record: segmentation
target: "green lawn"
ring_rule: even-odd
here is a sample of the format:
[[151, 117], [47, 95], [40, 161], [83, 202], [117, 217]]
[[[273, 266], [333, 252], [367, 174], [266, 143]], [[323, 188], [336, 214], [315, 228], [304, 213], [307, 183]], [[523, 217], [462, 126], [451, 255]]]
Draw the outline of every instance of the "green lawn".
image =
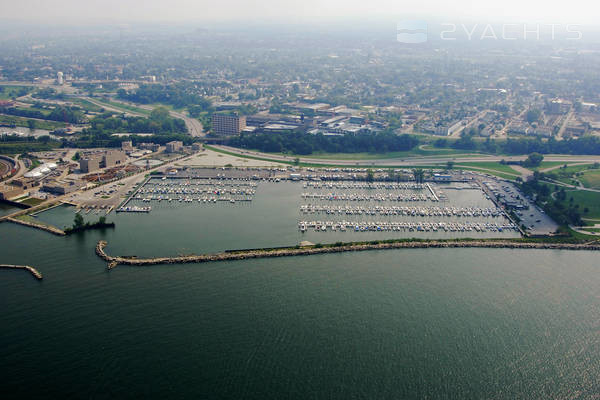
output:
[[[20, 127], [28, 127], [28, 118], [0, 114], [0, 124], [10, 125], [14, 125]], [[51, 121], [35, 120], [35, 129], [40, 129], [52, 131], [58, 128], [63, 128], [67, 125], [61, 122]]]
[[463, 162], [461, 161], [456, 163], [456, 166], [461, 166], [472, 167], [475, 171], [477, 168], [481, 169], [485, 169], [492, 170], [500, 172], [507, 174], [511, 174], [516, 176], [520, 176], [521, 174], [512, 168], [508, 165], [497, 162]]
[[0, 100], [10, 100], [14, 97], [19, 97], [19, 91], [26, 91], [26, 93], [24, 94], [31, 93], [33, 89], [32, 87], [22, 86], [4, 86], [0, 85]]
[[20, 202], [23, 204], [29, 205], [32, 206], [36, 206], [40, 204], [45, 201], [44, 199], [32, 198], [30, 197]]
[[125, 104], [120, 102], [116, 102], [103, 99], [102, 100], [95, 98], [94, 101], [105, 106], [115, 108], [120, 110], [123, 112], [131, 112], [138, 113], [144, 115], [149, 115], [152, 111]]
[[[573, 203], [579, 205], [579, 210], [583, 218], [587, 218], [596, 219], [600, 218], [600, 193], [587, 191], [580, 191], [567, 191], [567, 195], [565, 203], [569, 204], [571, 196], [573, 199]], [[587, 213], [583, 212], [586, 207], [588, 211]]]
[[586, 188], [600, 189], [600, 169], [591, 169], [584, 172], [583, 175], [578, 177], [578, 178]]
[[90, 112], [101, 112], [103, 108], [89, 101], [84, 99], [77, 98], [70, 101], [80, 107], [84, 110]]

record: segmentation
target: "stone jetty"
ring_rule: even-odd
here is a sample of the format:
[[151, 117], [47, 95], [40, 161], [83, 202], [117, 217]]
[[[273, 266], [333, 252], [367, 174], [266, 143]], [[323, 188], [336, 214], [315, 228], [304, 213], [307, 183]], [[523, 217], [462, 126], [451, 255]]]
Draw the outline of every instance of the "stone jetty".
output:
[[494, 248], [517, 249], [543, 249], [566, 250], [600, 250], [600, 242], [578, 244], [570, 243], [526, 242], [503, 240], [451, 240], [445, 241], [431, 240], [429, 241], [405, 241], [377, 243], [363, 243], [359, 244], [351, 243], [335, 245], [318, 245], [302, 247], [297, 247], [232, 251], [210, 254], [152, 258], [118, 257], [106, 255], [105, 249], [107, 245], [107, 241], [99, 241], [96, 247], [96, 254], [107, 262], [109, 270], [119, 265], [145, 266], [163, 264], [204, 263], [207, 262], [241, 260], [248, 259], [277, 257], [300, 256], [358, 251], [393, 249], [449, 248]]
[[7, 221], [10, 222], [38, 229], [43, 230], [56, 235], [60, 236], [64, 236], [67, 234], [62, 230], [52, 226], [39, 223], [36, 223], [31, 221], [27, 221], [16, 218], [8, 218]]
[[0, 268], [3, 269], [20, 269], [29, 271], [36, 279], [40, 280], [44, 279], [42, 275], [38, 270], [33, 267], [29, 266], [12, 265], [6, 264], [0, 264]]

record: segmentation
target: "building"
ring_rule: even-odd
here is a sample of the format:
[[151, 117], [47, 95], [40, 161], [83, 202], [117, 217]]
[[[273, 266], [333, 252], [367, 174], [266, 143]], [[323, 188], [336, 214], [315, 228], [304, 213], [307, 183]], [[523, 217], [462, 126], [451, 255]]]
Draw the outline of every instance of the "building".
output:
[[82, 158], [79, 162], [81, 172], [86, 173], [94, 172], [102, 168], [107, 168], [116, 166], [121, 165], [125, 163], [127, 158], [125, 153], [121, 151], [116, 150], [108, 151], [101, 155], [96, 154], [85, 158]]
[[22, 177], [12, 181], [12, 185], [14, 185], [20, 187], [25, 190], [35, 187], [39, 186], [39, 182], [36, 178], [30, 177]]
[[169, 153], [175, 153], [182, 152], [183, 150], [183, 142], [179, 141], [171, 141], [173, 142], [168, 142], [166, 145], [166, 152]]
[[159, 144], [151, 143], [140, 143], [138, 146], [139, 149], [144, 150], [149, 150], [153, 152], [157, 152], [159, 150], [160, 146]]
[[84, 185], [80, 182], [75, 181], [71, 180], [53, 180], [44, 183], [41, 190], [47, 192], [52, 193], [58, 195], [62, 195], [70, 193], [75, 191], [79, 189]]
[[64, 76], [63, 72], [59, 71], [58, 73], [57, 71], [57, 84], [59, 85], [63, 85], [64, 83]]
[[121, 150], [126, 152], [130, 152], [134, 150], [133, 146], [132, 141], [123, 141], [121, 144]]
[[91, 156], [93, 157], [89, 157], [80, 159], [79, 163], [81, 172], [86, 173], [93, 172], [100, 169], [101, 159], [99, 156]]
[[560, 99], [556, 99], [554, 100], [553, 100], [549, 103], [548, 110], [550, 114], [565, 114], [569, 111], [571, 107], [571, 103], [567, 101]]
[[125, 163], [127, 158], [125, 153], [117, 150], [108, 151], [104, 154], [102, 162], [101, 167], [105, 168], [117, 166]]
[[212, 115], [212, 132], [216, 135], [238, 135], [246, 126], [246, 117], [233, 114], [220, 114], [216, 113]]
[[0, 185], [0, 200], [11, 200], [20, 196], [24, 194], [25, 192], [24, 188], [22, 187], [7, 185]]

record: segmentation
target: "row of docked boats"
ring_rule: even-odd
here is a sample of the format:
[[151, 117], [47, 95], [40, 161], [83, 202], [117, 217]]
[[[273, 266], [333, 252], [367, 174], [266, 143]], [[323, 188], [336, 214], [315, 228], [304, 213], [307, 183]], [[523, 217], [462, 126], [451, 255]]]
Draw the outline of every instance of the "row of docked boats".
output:
[[318, 182], [308, 181], [303, 184], [303, 188], [326, 189], [346, 190], [365, 189], [394, 190], [422, 190], [426, 188], [425, 184], [417, 183], [401, 183], [379, 182], [351, 182], [347, 181], [335, 182]]
[[504, 215], [503, 211], [499, 208], [493, 207], [484, 208], [476, 207], [440, 207], [436, 206], [422, 207], [400, 206], [378, 206], [372, 207], [352, 206], [348, 205], [335, 207], [325, 204], [306, 204], [300, 206], [301, 214], [355, 215], [374, 215], [397, 216], [430, 217], [440, 217], [444, 216], [449, 217], [498, 217]]
[[440, 200], [430, 193], [384, 193], [380, 192], [370, 193], [354, 193], [331, 192], [327, 193], [313, 192], [303, 192], [301, 195], [302, 199], [307, 200], [334, 201], [345, 201], [368, 202], [374, 201], [379, 202], [389, 201], [396, 202], [422, 202], [429, 201], [436, 202]]
[[376, 222], [336, 221], [300, 221], [297, 228], [303, 233], [312, 228], [316, 232], [338, 231], [369, 232], [404, 232], [408, 231], [413, 232], [492, 232], [517, 231], [518, 227], [512, 223], [468, 222], [397, 222], [382, 221]]
[[238, 196], [209, 196], [195, 197], [185, 196], [173, 197], [158, 195], [151, 195], [147, 196], [136, 196], [135, 200], [141, 201], [146, 203], [155, 201], [160, 202], [164, 201], [167, 202], [180, 202], [191, 203], [195, 202], [202, 203], [208, 203], [227, 202], [231, 203], [242, 202], [250, 202], [254, 199], [252, 197]]
[[213, 186], [198, 188], [194, 188], [178, 186], [176, 187], [142, 187], [137, 193], [138, 196], [146, 194], [166, 194], [189, 195], [209, 194], [218, 196], [223, 195], [232, 195], [255, 196], [255, 189], [246, 188], [224, 187], [213, 187]]
[[152, 209], [151, 207], [129, 206], [124, 206], [119, 208], [115, 211], [118, 213], [122, 212], [135, 213], [149, 213]]

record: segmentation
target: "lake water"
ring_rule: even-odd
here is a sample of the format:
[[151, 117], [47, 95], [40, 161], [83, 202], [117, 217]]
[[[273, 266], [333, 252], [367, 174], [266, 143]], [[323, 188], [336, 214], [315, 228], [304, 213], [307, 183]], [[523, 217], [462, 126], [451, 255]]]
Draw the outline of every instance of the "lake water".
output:
[[[93, 250], [99, 238], [109, 241], [108, 254], [149, 256], [270, 245], [290, 245], [302, 240], [337, 241], [341, 233], [297, 232], [298, 209], [288, 204], [300, 204], [298, 185], [261, 185], [251, 204], [153, 204], [152, 214], [111, 214], [117, 229], [63, 237], [12, 224], [0, 223], [0, 262], [33, 265], [45, 275], [41, 283], [25, 272], [0, 270], [0, 357], [5, 375], [2, 386], [3, 398], [100, 398], [307, 399], [491, 398], [498, 399], [594, 398], [600, 391], [600, 275], [595, 252], [482, 249], [438, 249], [396, 250], [202, 264], [158, 266], [140, 268], [121, 266], [109, 272]], [[69, 224], [74, 214], [71, 208], [60, 207], [39, 216], [60, 226]], [[382, 237], [390, 233], [345, 233], [351, 238]], [[471, 196], [468, 191], [447, 192], [449, 196]]]

